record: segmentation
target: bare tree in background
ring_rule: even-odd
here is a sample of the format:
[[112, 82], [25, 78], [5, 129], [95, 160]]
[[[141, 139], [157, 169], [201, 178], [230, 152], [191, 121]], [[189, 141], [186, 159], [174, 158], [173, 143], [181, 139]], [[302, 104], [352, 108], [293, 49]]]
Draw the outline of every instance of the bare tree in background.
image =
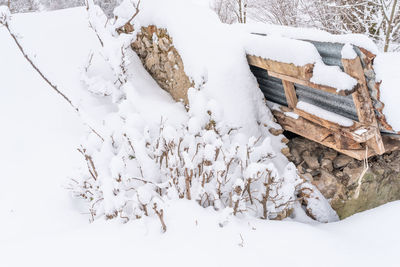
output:
[[40, 1], [38, 0], [0, 0], [0, 5], [7, 5], [10, 10], [12, 13], [21, 12], [30, 12], [37, 11], [41, 8]]
[[390, 44], [394, 42], [400, 44], [400, 0], [367, 0], [363, 1], [355, 0], [316, 0], [314, 1], [302, 0], [302, 9], [308, 18], [307, 25], [315, 27], [334, 33], [359, 33], [364, 34], [375, 40], [381, 46], [385, 52], [389, 51]]
[[[85, 6], [85, 0], [0, 0], [0, 5], [7, 5], [12, 13], [31, 12], [42, 10], [54, 10], [74, 7], [81, 6]], [[109, 17], [112, 17], [113, 13], [113, 9], [123, 0], [96, 0], [95, 3], [100, 6]]]
[[275, 24], [291, 26], [299, 26], [301, 23], [301, 16], [299, 6], [301, 0], [269, 0], [265, 1], [255, 1], [252, 5], [251, 15], [255, 20], [263, 22], [267, 22]]
[[239, 23], [246, 23], [247, 19], [247, 18], [248, 0], [235, 0], [237, 9], [235, 9], [235, 14], [237, 18]]
[[[211, 7], [217, 14], [222, 22], [230, 24], [235, 23], [245, 23], [250, 20], [276, 24], [281, 25], [311, 27], [315, 27], [335, 34], [354, 33], [359, 33], [367, 35], [375, 41], [385, 52], [390, 50], [393, 51], [400, 50], [400, 0], [213, 0]], [[0, 0], [0, 5], [7, 5], [12, 13], [21, 12], [31, 12], [43, 9], [50, 10], [81, 6], [85, 5], [84, 0]], [[122, 1], [120, 0], [95, 0], [95, 3], [99, 5], [109, 17], [113, 17], [113, 8]]]
[[248, 11], [252, 3], [256, 0], [215, 0], [212, 5], [212, 9], [216, 12], [222, 22], [231, 24], [235, 22], [240, 23], [247, 23]]
[[389, 49], [389, 46], [391, 42], [396, 40], [400, 41], [400, 1], [396, 0], [390, 0], [386, 1], [384, 0], [380, 0], [380, 5], [381, 11], [383, 15], [383, 19], [384, 23], [382, 23], [385, 36], [384, 43], [384, 50], [386, 53]]
[[230, 24], [234, 23], [236, 19], [235, 18], [230, 5], [230, 2], [229, 2], [225, 0], [216, 0], [212, 3], [211, 7], [216, 13], [222, 22], [225, 23]]
[[250, 19], [255, 21], [266, 22], [275, 24], [296, 26], [300, 24], [301, 16], [299, 6], [300, 0], [214, 0], [212, 6], [213, 10], [217, 13], [222, 22], [227, 23], [246, 23]]

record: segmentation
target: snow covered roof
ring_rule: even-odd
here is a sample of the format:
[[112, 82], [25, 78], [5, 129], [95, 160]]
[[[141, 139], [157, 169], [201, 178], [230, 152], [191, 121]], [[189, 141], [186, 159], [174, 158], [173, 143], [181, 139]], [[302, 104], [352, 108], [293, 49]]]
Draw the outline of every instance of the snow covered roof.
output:
[[[343, 71], [342, 59], [352, 59], [359, 56], [364, 67], [365, 77], [380, 125], [381, 131], [395, 133], [400, 131], [398, 116], [396, 115], [397, 105], [395, 101], [400, 83], [396, 70], [400, 69], [400, 53], [379, 53], [373, 42], [364, 36], [356, 35], [333, 35], [317, 30], [306, 29], [304, 34], [294, 34], [291, 27], [280, 27], [273, 25], [264, 25], [264, 33], [251, 33], [252, 26], [241, 26], [246, 30], [244, 35], [258, 37], [245, 37], [248, 41], [246, 48], [247, 53], [287, 63], [292, 63], [299, 66], [314, 63], [315, 67], [311, 81], [315, 83], [343, 89], [352, 87], [351, 80], [337, 68], [332, 73], [327, 66], [337, 66]], [[325, 99], [325, 104], [330, 103], [327, 108], [339, 114], [347, 113], [349, 118], [354, 118], [355, 106], [344, 99], [340, 100], [328, 94]], [[298, 40], [293, 38], [309, 38], [306, 40]], [[310, 33], [319, 33], [314, 36]], [[260, 25], [256, 24], [259, 30]], [[278, 31], [282, 35], [277, 35]]]
[[[345, 43], [290, 39], [292, 38], [273, 35], [244, 32], [241, 37], [245, 40], [249, 64], [267, 100], [288, 107], [290, 112], [278, 111], [284, 114], [292, 112], [307, 120], [303, 123], [301, 119], [287, 120], [287, 115], [278, 116], [278, 122], [287, 130], [292, 131], [312, 140], [316, 140], [327, 146], [358, 159], [365, 158], [366, 141], [376, 136], [376, 144], [371, 147], [373, 152], [369, 156], [380, 154], [391, 151], [387, 141], [382, 140], [380, 131], [385, 132], [396, 133], [392, 126], [388, 124], [387, 116], [392, 119], [398, 107], [394, 104], [392, 99], [388, 99], [389, 109], [382, 101], [380, 90], [381, 81], [375, 72], [373, 62], [376, 55], [362, 47], [353, 46], [354, 41]], [[388, 82], [384, 83], [385, 90], [396, 88], [396, 74], [390, 72], [396, 60], [389, 64], [381, 63], [378, 70], [383, 71], [385, 78]], [[330, 135], [342, 136], [347, 140], [345, 146], [336, 140], [329, 141], [325, 138]], [[348, 38], [332, 38], [333, 41], [347, 40], [352, 41]], [[315, 130], [304, 130], [304, 123], [311, 127]], [[369, 43], [357, 42], [367, 48]], [[326, 132], [323, 138], [319, 140], [325, 128]], [[349, 130], [343, 132], [343, 127]], [[350, 139], [355, 145], [350, 145]]]

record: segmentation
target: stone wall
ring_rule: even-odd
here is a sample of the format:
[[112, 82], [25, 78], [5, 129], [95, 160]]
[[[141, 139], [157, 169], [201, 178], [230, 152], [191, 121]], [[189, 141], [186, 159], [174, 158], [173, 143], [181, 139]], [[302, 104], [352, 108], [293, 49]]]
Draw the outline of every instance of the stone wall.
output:
[[146, 27], [142, 27], [141, 32], [137, 35], [137, 39], [131, 46], [133, 50], [137, 53], [146, 69], [160, 86], [162, 88], [171, 94], [175, 101], [184, 101], [185, 104], [188, 104], [187, 93], [188, 89], [193, 86], [193, 83], [185, 73], [182, 59], [173, 45], [173, 41], [165, 29], [161, 29], [154, 26], [150, 26]]
[[288, 144], [290, 150], [289, 159], [295, 163], [300, 174], [315, 185], [327, 199], [329, 199], [332, 207], [336, 210], [340, 218], [342, 219], [359, 212], [379, 206], [388, 202], [400, 199], [400, 151], [395, 152], [381, 156], [377, 156], [369, 159], [369, 168], [363, 176], [362, 175], [365, 168], [363, 161], [359, 161], [314, 142], [301, 137], [297, 137], [290, 140]]

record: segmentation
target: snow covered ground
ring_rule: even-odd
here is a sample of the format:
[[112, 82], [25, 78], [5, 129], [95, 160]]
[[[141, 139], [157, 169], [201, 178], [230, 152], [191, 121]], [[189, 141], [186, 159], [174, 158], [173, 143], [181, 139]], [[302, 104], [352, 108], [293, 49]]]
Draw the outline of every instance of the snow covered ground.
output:
[[[253, 218], [234, 219], [224, 228], [219, 227], [219, 214], [211, 209], [204, 209], [193, 203], [182, 200], [168, 205], [165, 213], [168, 232], [161, 234], [159, 221], [152, 218], [122, 224], [115, 221], [108, 222], [99, 220], [90, 225], [87, 214], [80, 214], [80, 202], [72, 199], [68, 191], [63, 188], [69, 175], [80, 165], [81, 156], [76, 150], [85, 131], [80, 119], [67, 103], [40, 79], [21, 55], [4, 29], [0, 28], [0, 232], [0, 266], [117, 266], [121, 265], [166, 266], [387, 266], [398, 266], [398, 252], [400, 248], [400, 202], [395, 202], [351, 217], [343, 221], [328, 224], [306, 223], [288, 221], [266, 221]], [[84, 8], [78, 8], [47, 13], [15, 15], [14, 20], [15, 30], [21, 34], [22, 39], [49, 76], [70, 91], [65, 92], [75, 100], [79, 99], [77, 92], [81, 85], [79, 81], [80, 66], [85, 62], [91, 46], [97, 42], [90, 29], [81, 26], [87, 24]]]

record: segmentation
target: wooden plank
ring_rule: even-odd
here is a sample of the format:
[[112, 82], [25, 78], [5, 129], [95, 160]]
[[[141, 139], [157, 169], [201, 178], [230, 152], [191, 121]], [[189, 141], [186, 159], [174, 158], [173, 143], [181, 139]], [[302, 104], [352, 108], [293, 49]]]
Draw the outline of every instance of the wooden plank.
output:
[[327, 129], [312, 123], [300, 117], [297, 119], [287, 116], [282, 111], [274, 110], [273, 109], [273, 113], [277, 119], [279, 123], [284, 129], [301, 135], [307, 138], [303, 132], [309, 130], [308, 134], [313, 140], [317, 142], [321, 142], [333, 133]]
[[[339, 125], [339, 124], [329, 121], [300, 109], [296, 108], [295, 107], [294, 112], [302, 117], [307, 119], [324, 127], [335, 131], [338, 131], [345, 127]], [[349, 129], [352, 129], [356, 127], [355, 124], [356, 122], [353, 121], [353, 126], [349, 127]]]
[[346, 137], [338, 133], [335, 133], [334, 135], [335, 143], [336, 147], [340, 149], [345, 149], [354, 150], [361, 149], [363, 148], [360, 143], [358, 143], [352, 139]]
[[373, 126], [376, 129], [374, 137], [367, 142], [367, 145], [374, 149], [376, 153], [380, 155], [385, 153], [385, 149], [379, 129], [376, 117], [374, 108], [368, 89], [363, 69], [360, 58], [357, 57], [353, 59], [342, 59], [343, 64], [345, 72], [358, 81], [358, 85], [357, 89], [353, 94], [353, 100], [356, 107], [359, 120], [362, 124]]
[[310, 80], [313, 74], [313, 70], [314, 66], [313, 64], [308, 64], [304, 66], [298, 66], [291, 64], [280, 62], [251, 55], [247, 55], [247, 59], [249, 64], [261, 68], [278, 73], [283, 74], [301, 79], [306, 80]]
[[355, 88], [351, 90], [341, 90], [339, 91], [335, 88], [327, 86], [316, 84], [306, 80], [298, 79], [300, 78], [293, 77], [283, 74], [277, 73], [273, 71], [268, 71], [268, 74], [273, 77], [288, 81], [294, 83], [320, 90], [330, 93], [338, 95], [345, 96], [349, 95], [355, 92], [356, 88]]
[[[354, 158], [358, 160], [362, 160], [366, 157], [366, 150], [363, 146], [362, 149], [344, 149], [340, 148], [341, 144], [338, 143], [334, 136], [334, 132], [330, 131], [330, 130], [301, 117], [297, 119], [287, 116], [281, 111], [276, 110], [272, 110], [279, 124], [286, 130], [297, 134], [318, 143]], [[375, 151], [370, 149], [368, 151], [367, 157], [370, 157], [376, 155]]]
[[[375, 136], [376, 129], [373, 127], [361, 125], [359, 122], [353, 121], [353, 126], [349, 127], [345, 127], [330, 121], [326, 120], [300, 109], [296, 108], [295, 107], [294, 112], [302, 117], [326, 128], [332, 131], [355, 141], [355, 142], [362, 143], [367, 141]], [[357, 134], [357, 131], [363, 129], [364, 131], [363, 133]]]
[[374, 110], [365, 79], [364, 73], [359, 56], [354, 59], [341, 59], [346, 73], [357, 80], [359, 85], [356, 91], [354, 92], [353, 97], [360, 123], [361, 122], [370, 125], [375, 125], [376, 121]]
[[288, 81], [282, 80], [282, 82], [284, 89], [287, 102], [289, 107], [291, 108], [295, 108], [297, 104], [297, 100], [298, 101], [294, 85], [293, 83]]

